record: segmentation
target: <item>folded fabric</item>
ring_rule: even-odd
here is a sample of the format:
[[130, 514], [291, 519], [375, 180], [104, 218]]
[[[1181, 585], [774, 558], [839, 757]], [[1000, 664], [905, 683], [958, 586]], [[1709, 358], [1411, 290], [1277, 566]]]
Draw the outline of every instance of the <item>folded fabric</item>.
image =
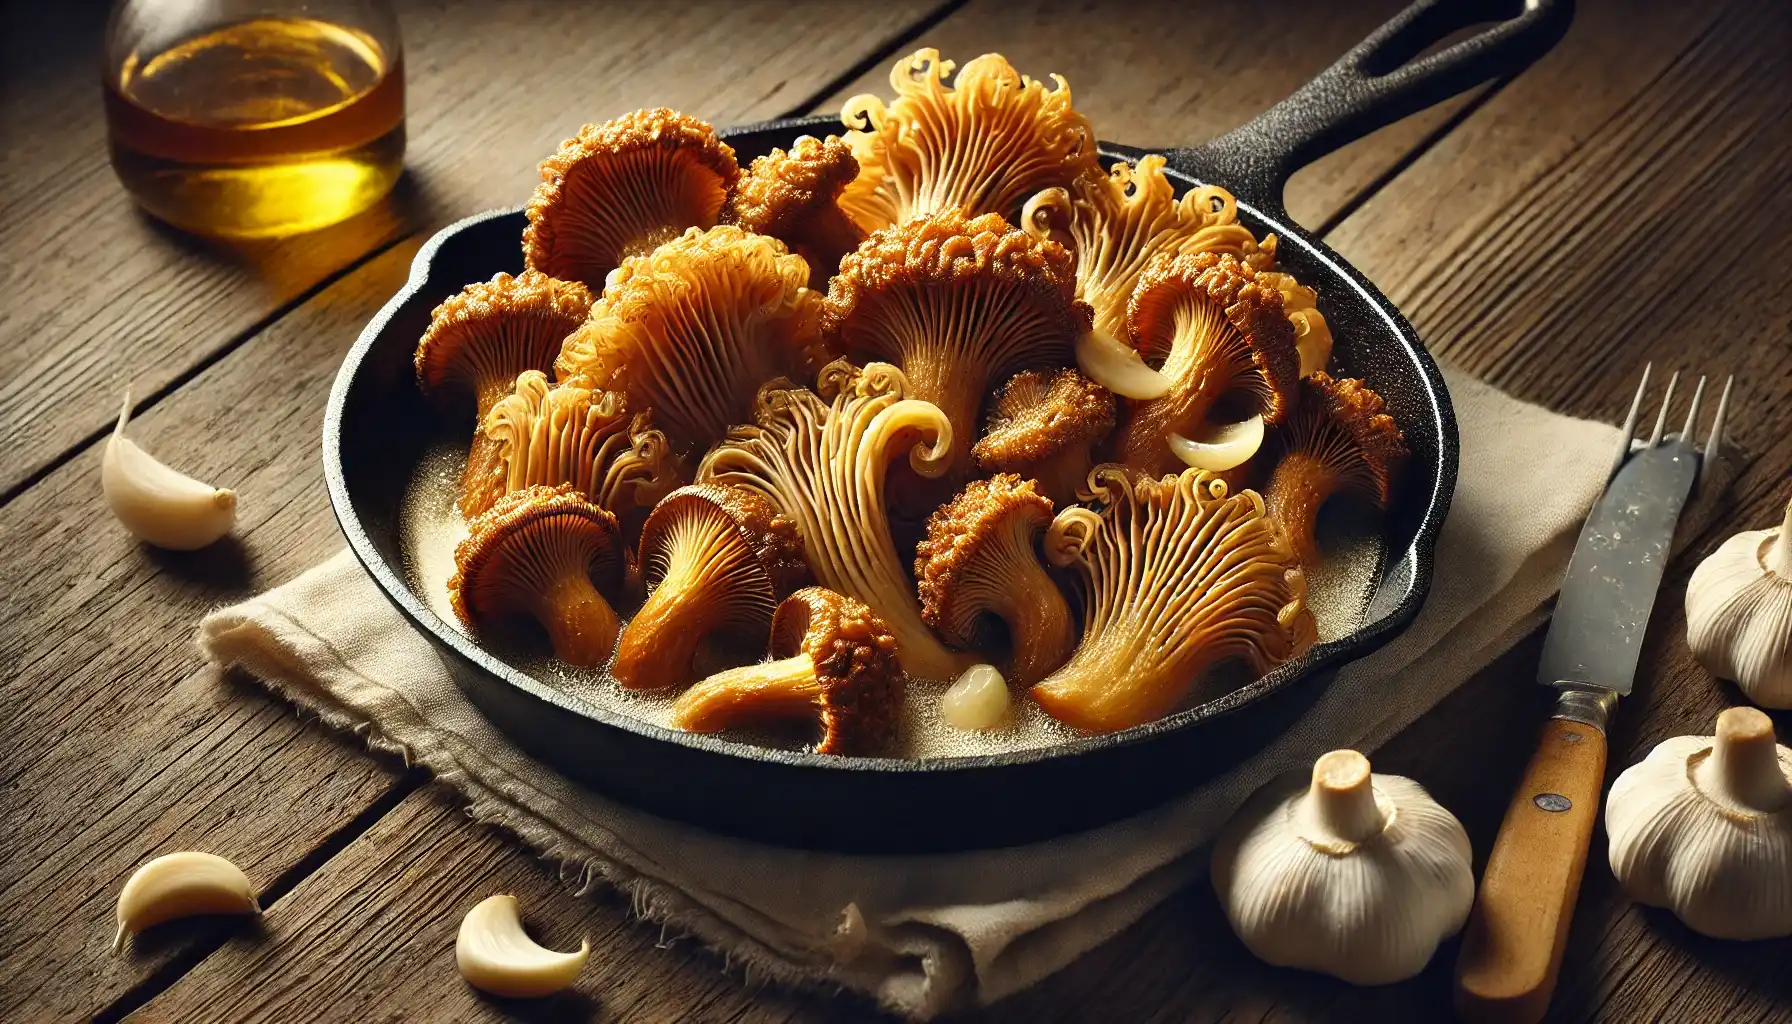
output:
[[267, 594], [207, 616], [199, 628], [199, 646], [218, 665], [239, 667], [335, 728], [356, 730], [378, 749], [399, 752], [466, 796], [475, 819], [505, 827], [589, 885], [600, 878], [629, 892], [640, 915], [694, 935], [734, 962], [783, 981], [847, 986], [913, 1018], [996, 1000], [1031, 985], [1117, 933], [1202, 871], [1205, 846], [1228, 815], [1261, 783], [1337, 747], [1372, 749], [1409, 724], [1538, 624], [1562, 574], [1582, 519], [1604, 484], [1618, 432], [1610, 426], [1564, 417], [1511, 398], [1461, 373], [1446, 372], [1461, 431], [1461, 479], [1442, 533], [1431, 594], [1413, 626], [1380, 650], [1346, 667], [1295, 727], [1252, 759], [1195, 792], [1143, 815], [1085, 833], [1018, 848], [920, 857], [845, 856], [779, 848], [723, 837], [642, 813], [570, 782], [524, 754], [480, 715], [456, 688], [430, 643], [408, 626], [346, 551]]

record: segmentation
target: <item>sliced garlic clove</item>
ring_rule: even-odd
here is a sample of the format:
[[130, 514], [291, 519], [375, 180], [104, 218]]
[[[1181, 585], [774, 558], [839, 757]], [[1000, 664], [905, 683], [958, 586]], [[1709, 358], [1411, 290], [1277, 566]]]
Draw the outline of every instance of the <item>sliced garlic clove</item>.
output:
[[1005, 680], [997, 668], [987, 664], [978, 664], [966, 670], [941, 698], [940, 711], [942, 719], [953, 728], [966, 731], [999, 729], [1008, 722], [1010, 714], [1010, 693]]
[[114, 944], [115, 951], [123, 948], [126, 937], [158, 924], [183, 917], [212, 914], [259, 914], [255, 891], [246, 875], [229, 860], [207, 853], [189, 851], [165, 855], [143, 865], [129, 879], [120, 893], [117, 908], [118, 929]]
[[1170, 380], [1147, 365], [1135, 350], [1101, 332], [1091, 331], [1078, 339], [1075, 348], [1076, 361], [1080, 370], [1087, 376], [1116, 394], [1126, 398], [1144, 400], [1159, 398], [1169, 391]]
[[582, 941], [579, 951], [567, 953], [547, 949], [535, 943], [523, 929], [516, 897], [502, 893], [486, 899], [467, 912], [460, 926], [456, 946], [456, 958], [460, 973], [469, 984], [491, 995], [508, 998], [535, 998], [553, 994], [571, 986], [586, 964], [590, 952], [589, 941]]
[[130, 394], [127, 390], [117, 425], [104, 450], [102, 462], [102, 488], [111, 512], [135, 537], [160, 548], [186, 551], [205, 547], [227, 534], [234, 523], [236, 496], [233, 491], [215, 488], [170, 468], [141, 449], [124, 434], [130, 411]]
[[1246, 420], [1212, 427], [1204, 437], [1192, 440], [1173, 432], [1168, 435], [1166, 440], [1173, 453], [1187, 465], [1193, 468], [1213, 472], [1223, 472], [1241, 465], [1254, 456], [1261, 447], [1265, 434], [1265, 427], [1261, 415], [1255, 415]]

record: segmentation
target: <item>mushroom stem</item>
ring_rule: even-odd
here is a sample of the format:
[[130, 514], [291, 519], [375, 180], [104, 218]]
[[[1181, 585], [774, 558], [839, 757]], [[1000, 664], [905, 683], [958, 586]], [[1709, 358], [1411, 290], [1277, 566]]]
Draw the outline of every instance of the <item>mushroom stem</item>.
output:
[[1724, 711], [1718, 718], [1716, 734], [1710, 756], [1694, 768], [1694, 780], [1702, 792], [1719, 796], [1723, 801], [1750, 812], [1768, 814], [1777, 812], [1792, 804], [1792, 785], [1781, 766], [1771, 719], [1756, 708], [1736, 707]]
[[583, 571], [573, 571], [554, 577], [536, 600], [536, 616], [547, 632], [556, 657], [577, 667], [595, 667], [603, 664], [611, 655], [620, 627], [620, 618]]
[[854, 250], [863, 241], [864, 233], [837, 206], [830, 204], [805, 222], [802, 230], [793, 240], [793, 247], [810, 266], [810, 289], [825, 293], [843, 255]]
[[1783, 522], [1763, 559], [1766, 569], [1783, 580], [1792, 581], [1792, 500], [1789, 500]]
[[1377, 803], [1374, 793], [1370, 763], [1365, 756], [1355, 750], [1338, 750], [1325, 754], [1315, 762], [1309, 792], [1309, 803], [1316, 825], [1331, 838], [1353, 844], [1363, 843], [1381, 833], [1386, 827], [1387, 817]]
[[813, 718], [817, 715], [816, 702], [823, 694], [813, 658], [804, 651], [788, 658], [725, 670], [701, 680], [681, 695], [673, 707], [672, 722], [678, 728], [694, 732], [711, 733], [732, 727], [795, 718]]
[[1009, 629], [1011, 644], [1010, 676], [1017, 685], [1029, 686], [1043, 679], [1067, 661], [1079, 631], [1073, 627], [1070, 608], [1056, 584], [1039, 568], [1028, 550], [1026, 559], [1014, 559], [1012, 563], [1023, 568], [1014, 579], [1013, 600], [1000, 611]]
[[1041, 491], [1059, 507], [1075, 504], [1079, 499], [1079, 492], [1087, 486], [1087, 477], [1094, 464], [1087, 444], [1075, 444], [1027, 468], [1023, 474], [1036, 480]]
[[962, 478], [974, 470], [970, 449], [978, 434], [978, 413], [991, 375], [938, 347], [929, 352], [919, 345], [907, 352], [904, 368], [908, 384], [905, 397], [931, 403], [941, 411], [952, 428], [951, 455], [946, 467], [950, 479]]
[[1302, 451], [1288, 451], [1278, 462], [1263, 493], [1266, 512], [1283, 526], [1295, 555], [1304, 564], [1310, 565], [1319, 555], [1315, 535], [1319, 509], [1340, 489], [1340, 480], [1324, 460]]
[[714, 562], [728, 559], [730, 554], [714, 533], [702, 530], [695, 535], [677, 534], [671, 546], [663, 576], [621, 635], [611, 673], [625, 688], [658, 689], [692, 683], [692, 662], [703, 639], [721, 624], [719, 620], [729, 607], [729, 596], [706, 584], [714, 577]]

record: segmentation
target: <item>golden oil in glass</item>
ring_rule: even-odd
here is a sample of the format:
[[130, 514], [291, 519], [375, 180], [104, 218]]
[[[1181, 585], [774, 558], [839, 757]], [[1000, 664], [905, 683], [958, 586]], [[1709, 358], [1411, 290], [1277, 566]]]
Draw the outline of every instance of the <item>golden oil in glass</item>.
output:
[[341, 221], [376, 203], [391, 189], [402, 169], [405, 138], [403, 70], [395, 38], [390, 53], [370, 32], [307, 17], [258, 17], [201, 31], [150, 54], [129, 51], [107, 74], [105, 96], [112, 164], [127, 189], [150, 213], [183, 229], [205, 235], [241, 238], [277, 237], [313, 230]]

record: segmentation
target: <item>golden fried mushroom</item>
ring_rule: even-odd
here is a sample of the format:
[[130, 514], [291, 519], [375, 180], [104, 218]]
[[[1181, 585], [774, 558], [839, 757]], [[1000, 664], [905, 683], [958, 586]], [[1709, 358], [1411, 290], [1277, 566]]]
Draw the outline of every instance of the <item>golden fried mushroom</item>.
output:
[[859, 246], [866, 234], [839, 207], [840, 194], [858, 173], [858, 164], [847, 145], [835, 135], [822, 140], [802, 135], [787, 152], [781, 148], [755, 159], [731, 192], [721, 219], [752, 232], [777, 238], [809, 263], [811, 288], [824, 292], [843, 255]]
[[727, 670], [700, 681], [684, 693], [675, 704], [672, 719], [676, 727], [695, 732], [714, 732], [733, 727], [794, 719], [816, 720], [822, 730], [816, 752], [851, 756], [875, 753], [888, 747], [898, 735], [905, 680], [897, 655], [898, 642], [880, 618], [862, 602], [821, 587], [806, 587], [779, 603], [772, 622], [769, 662]]
[[523, 248], [526, 266], [565, 279], [582, 281], [595, 289], [604, 287], [606, 275], [628, 257], [645, 254], [690, 227], [705, 228], [715, 225], [725, 198], [740, 172], [733, 150], [705, 122], [668, 108], [642, 109], [601, 124], [587, 124], [540, 165], [540, 183], [527, 204]]
[[1140, 354], [1149, 361], [1161, 360], [1160, 372], [1170, 385], [1163, 397], [1144, 401], [1129, 400], [1110, 444], [1114, 459], [1139, 472], [1153, 476], [1185, 468], [1177, 453], [1211, 432], [1210, 415], [1224, 399], [1236, 420], [1260, 415], [1263, 422], [1278, 423], [1292, 404], [1300, 365], [1292, 326], [1283, 314], [1280, 293], [1256, 282], [1257, 271], [1230, 254], [1203, 253], [1177, 256], [1159, 255], [1141, 277], [1129, 305], [1129, 333]]
[[987, 472], [1009, 472], [1035, 480], [1041, 492], [1059, 505], [1074, 503], [1093, 466], [1092, 452], [1107, 436], [1115, 424], [1115, 400], [1111, 393], [1076, 370], [1066, 368], [1053, 371], [1026, 370], [1009, 379], [996, 393], [985, 434], [971, 450], [978, 467]]
[[1066, 661], [1074, 641], [1070, 607], [1036, 555], [1035, 540], [1052, 520], [1053, 502], [1038, 494], [1033, 482], [1008, 473], [973, 482], [929, 517], [926, 536], [917, 547], [915, 571], [924, 620], [952, 642], [967, 649], [976, 645], [983, 615], [995, 616], [1005, 624], [1010, 647], [1009, 679], [1026, 686], [1037, 682]]
[[420, 390], [447, 409], [472, 404], [476, 413], [474, 437], [463, 476], [460, 509], [468, 516], [483, 510], [503, 491], [503, 467], [495, 442], [479, 428], [492, 408], [509, 393], [520, 372], [551, 367], [564, 339], [583, 322], [593, 304], [590, 291], [579, 282], [560, 280], [533, 270], [518, 275], [498, 274], [488, 282], [471, 284], [436, 306], [413, 359]]
[[903, 369], [908, 396], [936, 404], [952, 423], [955, 440], [950, 468], [956, 476], [968, 475], [980, 409], [991, 382], [1025, 368], [1066, 364], [1076, 339], [1089, 329], [1089, 309], [1074, 299], [1075, 275], [1071, 255], [1055, 243], [1033, 239], [993, 214], [974, 217], [948, 212], [877, 231], [845, 258], [831, 284], [823, 312], [824, 330], [838, 352], [848, 356], [888, 361]]
[[650, 689], [687, 685], [693, 681], [692, 661], [702, 641], [717, 631], [757, 638], [769, 624], [778, 601], [807, 582], [808, 573], [795, 525], [759, 492], [740, 487], [700, 484], [678, 488], [655, 506], [642, 531], [639, 553], [650, 595], [621, 633], [611, 672], [624, 687]]
[[536, 486], [504, 496], [469, 524], [470, 534], [455, 548], [457, 570], [447, 584], [456, 615], [473, 630], [485, 631], [516, 619], [532, 619], [545, 629], [556, 657], [574, 666], [598, 667], [610, 656], [621, 622], [599, 588], [613, 590], [619, 585], [624, 559], [615, 516], [594, 504], [571, 487]]
[[1053, 564], [1078, 567], [1086, 583], [1083, 636], [1068, 662], [1029, 691], [1050, 715], [1079, 729], [1108, 733], [1152, 721], [1172, 711], [1209, 667], [1236, 658], [1257, 675], [1303, 650], [1315, 634], [1304, 577], [1283, 533], [1265, 513], [1262, 499], [1253, 490], [1226, 497], [1224, 483], [1193, 468], [1161, 479], [1138, 477], [1118, 466], [1103, 466], [1094, 472], [1095, 496], [1106, 504], [1099, 510], [1079, 506], [1061, 510], [1046, 533], [1045, 550]]
[[1054, 74], [1055, 89], [1022, 75], [1000, 54], [985, 54], [965, 64], [949, 87], [955, 62], [941, 60], [937, 50], [925, 48], [897, 61], [889, 78], [896, 97], [888, 106], [871, 94], [847, 99], [841, 115], [860, 172], [841, 197], [841, 207], [868, 233], [921, 215], [953, 211], [971, 215], [991, 213], [1013, 218], [1027, 198], [1042, 189], [1067, 185], [1096, 164], [1096, 139], [1088, 120], [1073, 109], [1068, 83]]
[[749, 416], [757, 389], [767, 380], [791, 374], [805, 374], [824, 361], [818, 322], [820, 295], [807, 288], [808, 266], [777, 240], [725, 225], [704, 230], [692, 229], [645, 256], [631, 258], [618, 269], [585, 323], [567, 338], [554, 365], [561, 379], [584, 374], [600, 387], [625, 392], [630, 408], [648, 411], [682, 458], [704, 450]]
[[1335, 380], [1323, 372], [1301, 379], [1295, 410], [1277, 433], [1275, 447], [1279, 457], [1264, 492], [1269, 513], [1286, 528], [1294, 551], [1309, 566], [1318, 556], [1315, 528], [1320, 508], [1337, 493], [1353, 493], [1385, 510], [1391, 495], [1392, 478], [1408, 456], [1403, 437], [1380, 396], [1357, 379]]
[[820, 584], [865, 602], [885, 621], [898, 640], [904, 669], [919, 679], [953, 679], [977, 659], [949, 650], [923, 621], [917, 599], [891, 535], [883, 485], [891, 461], [907, 453], [909, 466], [925, 479], [936, 479], [944, 472], [953, 441], [952, 425], [938, 408], [927, 402], [905, 397], [907, 384], [900, 369], [876, 362], [861, 370], [841, 359], [822, 369], [816, 393], [779, 380], [761, 389], [751, 424], [738, 427], [705, 457], [696, 475], [699, 482], [739, 485], [760, 492], [795, 523], [809, 565]]

